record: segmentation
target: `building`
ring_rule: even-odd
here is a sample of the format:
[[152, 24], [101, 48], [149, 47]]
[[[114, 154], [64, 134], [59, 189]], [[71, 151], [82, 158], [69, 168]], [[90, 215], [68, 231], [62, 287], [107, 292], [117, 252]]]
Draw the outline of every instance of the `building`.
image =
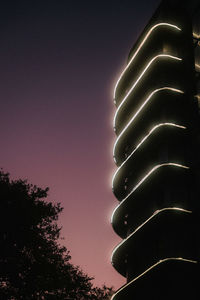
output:
[[198, 192], [200, 163], [199, 144], [200, 138], [199, 113], [200, 91], [199, 81], [200, 61], [200, 1], [164, 0], [160, 5], [129, 53], [127, 65], [116, 83], [114, 94], [114, 100], [116, 107], [116, 112], [114, 118], [114, 127], [117, 137], [114, 145], [113, 154], [117, 169], [113, 177], [113, 191], [119, 202], [112, 215], [111, 222], [114, 230], [122, 238], [122, 242], [114, 249], [112, 256], [112, 263], [115, 269], [122, 275], [127, 278], [127, 283], [115, 293], [111, 300], [119, 300], [168, 299], [200, 299], [200, 291], [198, 286], [200, 245], [199, 241], [200, 209], [200, 201]]

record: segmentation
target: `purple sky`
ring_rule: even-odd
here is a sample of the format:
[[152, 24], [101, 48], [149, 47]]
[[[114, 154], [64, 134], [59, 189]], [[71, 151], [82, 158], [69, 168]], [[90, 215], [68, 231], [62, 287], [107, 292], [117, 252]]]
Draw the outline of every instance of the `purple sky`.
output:
[[125, 281], [113, 268], [110, 263], [111, 251], [120, 240], [110, 226], [110, 215], [117, 202], [111, 191], [111, 177], [115, 168], [112, 158], [112, 145], [115, 138], [112, 128], [112, 118], [114, 111], [112, 93], [114, 84], [125, 63], [129, 50], [158, 4], [159, 0], [122, 1], [118, 0], [74, 1], [20, 1], [0, 3], [0, 87], [1, 104], [0, 113], [0, 135], [1, 139], [0, 156], [0, 166], [11, 174], [12, 178], [27, 178], [29, 182], [42, 187], [50, 186], [49, 199], [61, 203], [64, 209], [59, 222], [63, 226], [62, 235], [66, 238], [63, 242], [70, 251], [73, 263], [80, 266], [88, 274], [95, 277], [95, 284], [102, 285], [104, 282], [117, 288]]

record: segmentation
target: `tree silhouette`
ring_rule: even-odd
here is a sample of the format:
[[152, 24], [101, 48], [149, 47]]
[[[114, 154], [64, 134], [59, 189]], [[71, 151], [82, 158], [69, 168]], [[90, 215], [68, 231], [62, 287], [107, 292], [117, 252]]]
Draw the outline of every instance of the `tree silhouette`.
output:
[[59, 243], [60, 231], [57, 222], [59, 214], [62, 210], [60, 204], [55, 204], [46, 201], [48, 189], [42, 189], [30, 184], [23, 180], [10, 180], [9, 175], [0, 170], [0, 299], [12, 300], [25, 299], [35, 299], [39, 300], [44, 299], [56, 299], [76, 300], [99, 299], [104, 300], [109, 299], [113, 292], [112, 288], [108, 288], [104, 285], [102, 288], [94, 287], [89, 276], [83, 273], [80, 268], [71, 264], [69, 251]]

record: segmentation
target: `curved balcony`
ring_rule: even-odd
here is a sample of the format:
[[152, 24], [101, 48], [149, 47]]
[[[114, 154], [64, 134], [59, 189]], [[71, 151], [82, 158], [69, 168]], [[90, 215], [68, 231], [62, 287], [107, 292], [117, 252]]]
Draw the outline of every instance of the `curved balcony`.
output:
[[[158, 124], [175, 124], [173, 123], [184, 125], [188, 123], [186, 118], [185, 118], [187, 110], [186, 98], [182, 91], [166, 87], [156, 90], [149, 95], [140, 107], [132, 116], [129, 121], [123, 129], [119, 134], [114, 144], [113, 149], [113, 156], [117, 164], [117, 165], [121, 165], [128, 155], [129, 156], [143, 138], [149, 134]], [[177, 112], [179, 112], [179, 116], [177, 119]]]
[[[115, 86], [114, 91], [114, 98], [117, 106], [118, 106], [125, 93], [126, 90], [130, 88], [131, 83], [135, 80], [141, 70], [141, 66], [145, 63], [147, 63], [147, 59], [152, 56], [157, 52], [163, 52], [163, 47], [167, 40], [169, 44], [174, 44], [174, 49], [177, 49], [177, 45], [180, 44], [181, 34], [181, 28], [173, 24], [162, 22], [156, 24], [152, 24], [150, 28], [140, 37], [140, 41], [136, 44], [135, 49], [132, 49], [131, 57], [127, 65], [122, 72], [119, 77]], [[154, 47], [151, 47], [153, 43]], [[178, 55], [175, 52], [174, 55]]]
[[[146, 180], [128, 197], [116, 206], [111, 217], [111, 223], [116, 233], [123, 239], [127, 237], [128, 233], [133, 232], [139, 225], [143, 223], [156, 211], [162, 209], [167, 206], [184, 208], [187, 210], [193, 209], [189, 191], [191, 179], [189, 169], [179, 167], [171, 165], [166, 165], [160, 168], [159, 168]], [[166, 190], [166, 185], [167, 187], [167, 193]]]
[[143, 299], [166, 300], [173, 299], [171, 300], [180, 299], [193, 299], [198, 300], [199, 291], [199, 279], [196, 275], [199, 271], [199, 266], [197, 261], [190, 258], [179, 258], [167, 257], [153, 265], [139, 276], [130, 281], [122, 287], [112, 296], [111, 300], [133, 300], [131, 299], [139, 300]]
[[[180, 79], [182, 71], [183, 65], [181, 58], [165, 54], [159, 54], [150, 59], [148, 64], [144, 67], [143, 71], [134, 83], [131, 88], [121, 102], [116, 111], [113, 122], [113, 126], [117, 135], [123, 129], [133, 115], [140, 107], [153, 91], [162, 87], [173, 87], [179, 90], [181, 90], [180, 86], [184, 86], [184, 81]], [[165, 72], [162, 71], [164, 68]]]
[[184, 209], [172, 207], [168, 207], [161, 210], [157, 211], [116, 247], [113, 252], [112, 257], [112, 263], [114, 267], [121, 275], [126, 276], [127, 269], [129, 272], [129, 278], [132, 279], [137, 277], [147, 269], [159, 261], [164, 259], [167, 257], [195, 257], [196, 254], [194, 248], [194, 230], [192, 218], [192, 212]]
[[161, 124], [163, 125], [158, 126], [146, 137], [123, 163], [114, 174], [112, 183], [113, 187], [113, 192], [119, 201], [123, 200], [137, 184], [141, 181], [145, 174], [149, 173], [152, 168], [157, 165], [172, 161], [180, 164], [185, 161], [187, 152], [187, 147], [184, 147], [187, 141], [186, 129], [183, 127], [174, 126], [166, 124]]

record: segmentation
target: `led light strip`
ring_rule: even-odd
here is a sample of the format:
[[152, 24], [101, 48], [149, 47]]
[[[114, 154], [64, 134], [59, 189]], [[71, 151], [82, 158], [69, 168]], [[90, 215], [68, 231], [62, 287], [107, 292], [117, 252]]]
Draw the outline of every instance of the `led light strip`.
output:
[[117, 174], [121, 168], [132, 156], [136, 151], [145, 141], [154, 131], [160, 127], [165, 126], [170, 126], [182, 129], [186, 129], [186, 127], [184, 126], [179, 125], [172, 123], [161, 123], [153, 127], [150, 131], [140, 142], [135, 148], [132, 152], [126, 159], [119, 167], [114, 174], [112, 180], [112, 189], [113, 187], [113, 183], [115, 178]]
[[200, 65], [196, 63], [195, 62], [195, 67], [198, 69], [200, 69]]
[[200, 39], [200, 35], [198, 35], [198, 34], [193, 32], [193, 37], [197, 39]]
[[196, 95], [193, 97], [197, 98], [198, 101], [200, 101], [200, 95]]
[[184, 94], [185, 93], [181, 90], [169, 87], [161, 87], [163, 88], [156, 89], [151, 93], [140, 107], [138, 110], [128, 123], [118, 136], [114, 145], [113, 150], [113, 157], [115, 157], [115, 152], [116, 146], [119, 140], [124, 133], [133, 122], [138, 115], [146, 105], [152, 98], [154, 95], [160, 91], [167, 90], [182, 94]]
[[114, 89], [114, 100], [116, 96], [116, 90], [120, 81], [122, 78], [124, 74], [129, 67], [140, 50], [150, 35], [154, 30], [155, 29], [158, 27], [165, 26], [173, 28], [179, 31], [181, 31], [181, 29], [177, 26], [172, 24], [166, 23], [159, 23], [155, 25], [154, 25], [147, 33], [145, 37], [139, 46], [136, 51], [133, 55], [129, 62], [121, 74], [118, 80], [117, 81], [117, 82]]
[[144, 182], [153, 172], [162, 167], [167, 166], [173, 166], [182, 168], [187, 169], [189, 169], [189, 167], [175, 163], [165, 163], [157, 165], [150, 170], [143, 178], [132, 190], [119, 204], [114, 210], [111, 216], [111, 223], [113, 223], [113, 217], [115, 213], [115, 212], [122, 203], [126, 201], [129, 196]]
[[132, 86], [131, 88], [121, 102], [116, 111], [113, 122], [113, 126], [115, 129], [116, 125], [116, 117], [120, 109], [130, 94], [131, 94], [135, 87], [138, 83], [145, 73], [147, 71], [154, 61], [160, 58], [168, 58], [173, 59], [178, 61], [182, 61], [182, 59], [178, 57], [166, 54], [159, 54], [152, 58], [148, 64], [146, 66], [138, 78]]
[[189, 259], [187, 259], [179, 257], [175, 258], [173, 257], [171, 258], [166, 258], [161, 260], [155, 264], [153, 265], [141, 274], [132, 280], [127, 284], [120, 288], [111, 298], [111, 300], [114, 300], [115, 296], [119, 294], [122, 291], [132, 284], [134, 282], [145, 275], [147, 273], [154, 268], [159, 265], [163, 263], [168, 261], [172, 261], [174, 260], [186, 262], [196, 264], [198, 263], [198, 261]]
[[117, 250], [118, 249], [128, 240], [139, 230], [147, 223], [153, 218], [160, 213], [164, 211], [171, 211], [169, 210], [181, 211], [187, 213], [192, 213], [192, 211], [186, 210], [181, 208], [173, 207], [167, 207], [169, 208], [165, 208], [155, 211], [153, 215], [150, 217], [143, 223], [138, 227], [137, 226], [136, 230], [132, 233], [125, 239], [120, 243], [117, 245], [112, 254], [111, 258], [111, 262], [113, 265], [113, 257], [115, 253]]

